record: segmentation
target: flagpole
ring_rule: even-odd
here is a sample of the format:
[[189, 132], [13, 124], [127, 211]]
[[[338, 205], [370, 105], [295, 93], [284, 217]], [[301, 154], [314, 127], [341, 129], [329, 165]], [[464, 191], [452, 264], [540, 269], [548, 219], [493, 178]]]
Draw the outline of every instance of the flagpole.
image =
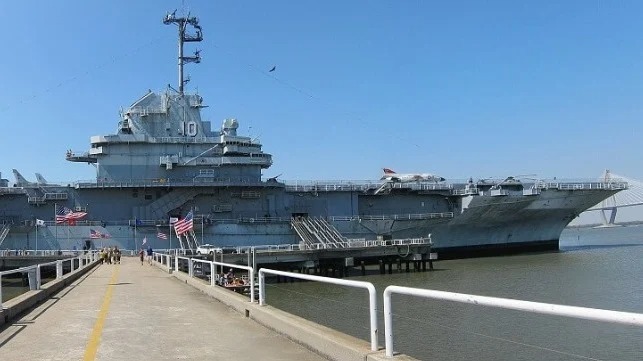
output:
[[56, 202], [54, 205], [54, 213], [55, 231], [55, 236], [56, 242], [58, 245], [58, 246], [60, 250], [60, 245], [58, 239], [58, 223], [56, 218], [57, 204]]
[[68, 217], [68, 213], [66, 213], [65, 216], [65, 220], [67, 224], [67, 242], [68, 240], [67, 246], [69, 246], [70, 242], [70, 221]]
[[135, 223], [134, 234], [134, 238], [135, 248], [134, 250], [135, 252], [138, 251], [137, 242], [137, 220], [135, 217]]

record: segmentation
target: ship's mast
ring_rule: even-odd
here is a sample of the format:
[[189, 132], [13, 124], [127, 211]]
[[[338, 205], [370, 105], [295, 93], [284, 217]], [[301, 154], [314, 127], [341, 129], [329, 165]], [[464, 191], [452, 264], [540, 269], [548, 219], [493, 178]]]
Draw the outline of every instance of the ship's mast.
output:
[[[183, 67], [184, 64], [193, 62], [199, 64], [201, 59], [200, 54], [200, 50], [196, 50], [193, 56], [184, 56], [183, 53], [184, 42], [199, 42], [203, 40], [202, 30], [198, 23], [198, 18], [189, 16], [183, 17], [175, 17], [176, 9], [174, 12], [166, 14], [162, 22], [167, 25], [172, 24], [177, 24], [179, 31], [178, 43], [179, 45], [178, 49], [179, 81], [178, 88], [181, 95], [183, 94], [184, 85], [188, 80], [184, 80]], [[189, 24], [195, 29], [196, 34], [190, 34], [186, 31]]]

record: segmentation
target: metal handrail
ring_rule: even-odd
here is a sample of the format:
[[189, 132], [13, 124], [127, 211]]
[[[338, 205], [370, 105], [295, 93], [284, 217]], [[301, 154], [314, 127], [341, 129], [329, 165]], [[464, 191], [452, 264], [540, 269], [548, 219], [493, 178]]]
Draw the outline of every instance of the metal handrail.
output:
[[393, 348], [392, 313], [391, 298], [393, 293], [435, 299], [515, 310], [536, 313], [616, 323], [639, 326], [643, 326], [643, 314], [563, 305], [536, 302], [466, 294], [442, 291], [396, 286], [388, 286], [383, 293], [384, 305], [385, 343], [387, 357], [393, 357]]
[[[71, 264], [70, 273], [84, 268], [89, 262], [95, 261], [95, 252], [91, 252], [89, 253], [64, 259], [22, 267], [15, 269], [3, 271], [0, 271], [0, 310], [2, 310], [2, 305], [3, 301], [2, 294], [2, 276], [12, 274], [29, 272], [31, 277], [32, 273], [35, 277], [33, 288], [35, 290], [39, 290], [41, 287], [41, 267], [56, 265], [56, 279], [62, 278], [63, 274], [63, 263], [69, 261]], [[77, 258], [79, 261], [79, 267], [74, 271], [74, 262]], [[83, 264], [83, 259], [87, 260], [87, 262]]]
[[254, 270], [252, 267], [226, 263], [222, 262], [212, 261], [203, 260], [190, 257], [182, 257], [177, 255], [176, 257], [175, 270], [178, 271], [178, 259], [184, 259], [188, 261], [188, 275], [193, 278], [193, 266], [192, 266], [194, 262], [201, 263], [205, 263], [210, 264], [211, 275], [210, 280], [210, 285], [215, 287], [214, 265], [219, 265], [223, 267], [227, 267], [247, 270], [250, 274], [248, 276], [250, 280], [250, 302], [254, 303], [255, 299], [254, 296], [255, 292], [254, 291], [255, 287], [254, 280]]
[[378, 351], [377, 297], [375, 288], [373, 284], [369, 282], [339, 279], [287, 272], [263, 268], [259, 270], [259, 305], [266, 305], [265, 300], [266, 293], [265, 290], [265, 274], [270, 274], [283, 276], [319, 282], [339, 285], [367, 289], [369, 293], [369, 307], [371, 350]]

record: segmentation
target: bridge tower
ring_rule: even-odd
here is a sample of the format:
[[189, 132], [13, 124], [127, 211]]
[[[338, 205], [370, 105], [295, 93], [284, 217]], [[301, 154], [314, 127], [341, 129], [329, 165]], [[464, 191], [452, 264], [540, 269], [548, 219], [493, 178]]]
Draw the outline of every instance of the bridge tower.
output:
[[[615, 195], [614, 195], [603, 200], [601, 204], [602, 208], [600, 212], [603, 222], [603, 226], [614, 226], [616, 217], [618, 206], [617, 208]], [[606, 169], [601, 178], [604, 183], [608, 183], [612, 182], [612, 176], [610, 170]], [[608, 221], [607, 212], [610, 212], [609, 219]]]

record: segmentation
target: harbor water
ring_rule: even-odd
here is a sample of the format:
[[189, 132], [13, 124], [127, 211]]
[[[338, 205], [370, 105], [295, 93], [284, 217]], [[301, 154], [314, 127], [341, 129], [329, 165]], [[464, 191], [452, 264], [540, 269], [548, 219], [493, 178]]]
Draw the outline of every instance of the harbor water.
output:
[[[355, 276], [350, 279], [372, 282], [378, 291], [380, 345], [384, 345], [381, 293], [389, 285], [395, 285], [586, 307], [643, 313], [643, 226], [630, 226], [611, 229], [566, 229], [561, 236], [561, 252], [443, 261], [437, 262], [434, 272], [396, 272], [390, 275]], [[393, 299], [394, 350], [424, 360], [643, 360], [643, 328], [638, 327], [528, 313], [395, 295]], [[274, 283], [267, 287], [267, 303], [300, 316], [365, 340], [369, 340], [368, 297], [366, 291], [312, 282]]]
[[[372, 282], [378, 291], [379, 331], [380, 345], [384, 346], [384, 331], [381, 292], [389, 285], [395, 285], [586, 307], [643, 313], [643, 261], [643, 225], [611, 228], [568, 228], [561, 235], [561, 252], [442, 261], [437, 261], [433, 272], [407, 272], [394, 270], [392, 274], [381, 275], [374, 269], [369, 276], [359, 276], [359, 271], [354, 270], [351, 279]], [[643, 328], [521, 312], [395, 295], [393, 299], [395, 351], [425, 360], [643, 360]], [[266, 301], [270, 305], [365, 340], [369, 340], [368, 294], [363, 290], [312, 282], [268, 283]], [[3, 279], [3, 295], [6, 300], [28, 289], [24, 281]]]

